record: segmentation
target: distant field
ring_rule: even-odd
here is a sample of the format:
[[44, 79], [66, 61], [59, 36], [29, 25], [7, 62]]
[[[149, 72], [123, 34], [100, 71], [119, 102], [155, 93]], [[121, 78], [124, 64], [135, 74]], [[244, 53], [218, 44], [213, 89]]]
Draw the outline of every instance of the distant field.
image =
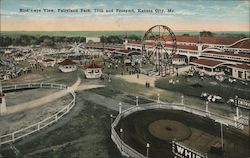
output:
[[129, 37], [129, 35], [133, 35], [142, 36], [144, 32], [142, 31], [42, 31], [44, 32], [36, 31], [32, 31], [28, 32], [24, 31], [7, 31], [5, 32], [1, 32], [1, 35], [6, 35], [12, 37], [17, 37], [21, 35], [25, 35], [40, 36], [61, 36], [72, 37], [76, 36], [87, 37], [97, 37], [104, 36], [115, 35], [126, 36], [126, 33]]
[[[136, 35], [142, 37], [144, 34], [146, 30], [143, 30], [139, 31], [3, 31], [1, 32], [1, 36], [5, 35], [8, 36], [13, 37], [17, 37], [21, 35], [43, 36], [61, 36], [72, 37], [76, 36], [87, 37], [96, 37], [113, 35], [126, 36], [132, 35]], [[244, 35], [249, 37], [249, 32], [212, 32], [215, 33], [215, 36], [231, 36]], [[181, 35], [185, 34], [194, 35], [199, 35], [199, 32], [178, 31], [174, 31], [175, 35]]]

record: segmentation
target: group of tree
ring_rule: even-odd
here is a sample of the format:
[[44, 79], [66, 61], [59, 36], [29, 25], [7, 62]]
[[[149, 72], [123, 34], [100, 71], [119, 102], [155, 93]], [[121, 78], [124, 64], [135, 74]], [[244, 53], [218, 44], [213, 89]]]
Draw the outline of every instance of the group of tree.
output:
[[214, 34], [212, 32], [208, 31], [202, 31], [201, 33], [200, 31], [200, 36], [202, 36], [213, 37]]
[[0, 46], [2, 47], [11, 46], [9, 45], [20, 46], [36, 45], [40, 45], [52, 47], [58, 42], [86, 42], [86, 38], [84, 37], [74, 37], [56, 36], [36, 36], [26, 35], [22, 35], [15, 37], [13, 37], [1, 35], [0, 38]]
[[121, 36], [117, 36], [111, 35], [109, 36], [102, 36], [100, 37], [100, 41], [103, 43], [123, 43], [123, 38]]
[[100, 39], [102, 43], [119, 43], [119, 44], [123, 43], [124, 39], [137, 40], [141, 40], [141, 37], [137, 35], [133, 34], [131, 35], [126, 36], [122, 35], [115, 35], [105, 36], [101, 36]]
[[[86, 42], [86, 37], [75, 37], [55, 36], [38, 36], [26, 35], [22, 35], [14, 37], [3, 35], [1, 35], [0, 38], [0, 46], [2, 47], [11, 46], [9, 45], [19, 46], [38, 45], [53, 47], [58, 42], [78, 42], [76, 43], [82, 42]], [[101, 36], [100, 38], [101, 42], [106, 43], [123, 43], [124, 38], [126, 38], [134, 40], [140, 40], [141, 38], [140, 36], [134, 35], [125, 36], [123, 35], [111, 35], [109, 36]]]

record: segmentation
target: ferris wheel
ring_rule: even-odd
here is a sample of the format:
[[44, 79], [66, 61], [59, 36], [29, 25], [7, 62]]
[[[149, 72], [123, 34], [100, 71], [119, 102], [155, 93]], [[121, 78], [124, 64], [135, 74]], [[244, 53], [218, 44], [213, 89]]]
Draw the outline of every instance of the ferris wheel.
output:
[[172, 30], [168, 27], [164, 25], [156, 25], [147, 30], [142, 40], [142, 54], [145, 59], [151, 64], [154, 65], [154, 71], [159, 73], [157, 74], [162, 76], [166, 75], [166, 71], [170, 71], [170, 67], [174, 67], [172, 65], [172, 60], [173, 56], [176, 52], [177, 46], [176, 38]]
[[73, 53], [75, 54], [73, 55], [79, 56], [81, 52], [84, 52], [85, 50], [84, 46], [80, 43], [74, 42], [74, 44], [69, 46], [72, 47], [68, 50]]

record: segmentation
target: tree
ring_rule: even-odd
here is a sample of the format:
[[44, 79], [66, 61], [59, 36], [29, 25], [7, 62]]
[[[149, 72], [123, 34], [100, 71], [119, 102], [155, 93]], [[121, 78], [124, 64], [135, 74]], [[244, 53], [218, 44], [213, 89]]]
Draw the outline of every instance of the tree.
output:
[[200, 36], [205, 36], [212, 37], [213, 35], [213, 33], [209, 31], [202, 31], [201, 33], [200, 31]]
[[0, 46], [5, 47], [6, 47], [12, 44], [12, 40], [13, 42], [12, 38], [11, 38], [7, 36], [0, 36]]
[[135, 41], [140, 40], [141, 40], [141, 37], [133, 34], [134, 35], [130, 35], [126, 38], [133, 40], [137, 40]]

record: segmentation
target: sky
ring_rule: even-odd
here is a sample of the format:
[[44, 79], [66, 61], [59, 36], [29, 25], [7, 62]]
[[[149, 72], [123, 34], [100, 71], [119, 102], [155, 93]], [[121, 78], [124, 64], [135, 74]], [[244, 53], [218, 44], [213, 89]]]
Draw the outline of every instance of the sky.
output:
[[[250, 26], [249, 21], [250, 0], [179, 0], [177, 1], [171, 0], [92, 0], [0, 0], [1, 21], [1, 31], [97, 31], [116, 30], [114, 31], [131, 30], [146, 30], [152, 26], [159, 24], [167, 26], [176, 31], [201, 31], [205, 30], [210, 31], [249, 31]], [[125, 11], [134, 9], [134, 12], [117, 12], [117, 9]], [[151, 12], [138, 12], [138, 9], [144, 10], [148, 10]], [[89, 9], [90, 12], [81, 12], [81, 9]], [[103, 12], [95, 12], [95, 9], [103, 9]], [[62, 12], [63, 9], [69, 10], [75, 12]], [[54, 11], [52, 12], [48, 12], [43, 9], [49, 9]], [[107, 11], [113, 9], [113, 12], [105, 12]], [[155, 12], [159, 10], [164, 12]]]

